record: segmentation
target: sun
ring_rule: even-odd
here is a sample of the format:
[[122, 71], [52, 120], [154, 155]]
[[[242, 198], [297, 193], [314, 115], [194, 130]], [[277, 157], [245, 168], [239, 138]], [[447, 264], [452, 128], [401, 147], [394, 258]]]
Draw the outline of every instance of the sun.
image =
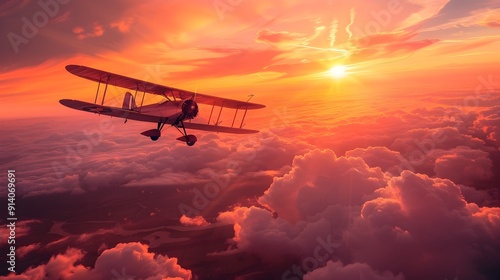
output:
[[342, 65], [336, 65], [328, 70], [329, 75], [334, 78], [337, 79], [345, 77], [347, 73], [346, 72], [347, 69], [346, 66]]

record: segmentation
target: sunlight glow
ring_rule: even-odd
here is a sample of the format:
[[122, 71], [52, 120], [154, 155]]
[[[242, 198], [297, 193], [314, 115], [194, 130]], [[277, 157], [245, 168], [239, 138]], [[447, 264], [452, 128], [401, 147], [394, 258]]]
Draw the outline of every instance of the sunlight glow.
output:
[[328, 72], [330, 76], [336, 79], [338, 79], [346, 76], [346, 70], [347, 70], [346, 66], [342, 65], [338, 65], [329, 69]]

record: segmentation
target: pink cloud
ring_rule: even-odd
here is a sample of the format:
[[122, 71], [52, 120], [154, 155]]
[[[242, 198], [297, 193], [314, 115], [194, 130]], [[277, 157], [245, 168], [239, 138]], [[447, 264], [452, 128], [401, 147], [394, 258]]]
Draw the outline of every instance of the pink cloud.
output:
[[179, 221], [180, 221], [180, 223], [186, 226], [205, 226], [210, 224], [201, 216], [197, 216], [193, 218], [187, 217], [186, 215], [182, 215]]
[[[391, 179], [381, 198], [365, 202], [361, 214], [361, 219], [357, 220], [350, 232], [350, 243], [355, 252], [354, 260], [368, 263], [374, 268], [380, 270], [403, 271], [406, 277], [415, 277], [440, 276], [448, 278], [452, 275], [462, 275], [466, 278], [477, 277], [485, 272], [473, 264], [482, 261], [486, 267], [493, 264], [483, 255], [478, 255], [467, 245], [475, 242], [484, 243], [491, 243], [491, 230], [498, 231], [497, 218], [500, 208], [487, 208], [494, 213], [493, 223], [487, 224], [474, 217], [472, 209], [477, 209], [475, 204], [470, 205], [465, 202], [461, 194], [460, 188], [448, 180], [427, 178], [427, 176], [404, 171], [401, 176]], [[480, 231], [479, 236], [473, 233], [474, 229]], [[483, 226], [489, 227], [486, 231], [480, 230]], [[494, 246], [500, 246], [497, 241]]]
[[435, 43], [439, 41], [440, 40], [434, 39], [428, 39], [424, 40], [410, 42], [396, 43], [386, 46], [386, 50], [391, 53], [395, 52], [396, 53], [406, 53], [415, 51], [423, 48]]
[[498, 38], [494, 37], [493, 38], [487, 37], [485, 38], [477, 38], [472, 40], [470, 39], [465, 40], [457, 44], [439, 46], [437, 50], [437, 54], [463, 53], [471, 50], [492, 44], [498, 42]]
[[410, 41], [410, 39], [418, 35], [418, 33], [412, 32], [399, 32], [374, 34], [351, 40], [353, 46], [350, 50], [351, 54], [349, 58], [351, 62], [357, 62], [374, 59], [390, 57], [396, 55], [411, 53], [419, 50], [440, 41], [437, 39], [429, 39], [414, 41]]
[[346, 157], [358, 157], [362, 158], [367, 165], [371, 167], [380, 167], [382, 171], [391, 173], [398, 176], [401, 171], [399, 167], [405, 160], [399, 152], [393, 151], [385, 147], [376, 146], [376, 147], [371, 146], [367, 148], [357, 148], [353, 150], [348, 151], [345, 153]]
[[51, 257], [47, 264], [43, 264], [36, 267], [30, 267], [23, 273], [18, 275], [12, 274], [5, 277], [0, 277], [0, 279], [31, 279], [35, 280], [50, 279], [84, 279], [84, 275], [87, 275], [88, 269], [81, 264], [75, 265], [75, 263], [84, 257], [84, 253], [80, 250], [72, 248], [68, 248], [65, 253]]
[[345, 266], [341, 262], [328, 261], [326, 266], [319, 268], [304, 275], [304, 280], [325, 280], [334, 279], [355, 280], [362, 279], [385, 280], [401, 280], [405, 279], [404, 275], [400, 274], [396, 275], [388, 271], [383, 273], [375, 271], [368, 265], [363, 263], [359, 263], [349, 264]]
[[40, 243], [34, 243], [36, 244], [32, 244], [25, 246], [21, 246], [23, 247], [16, 248], [16, 253], [18, 257], [22, 259], [23, 258], [28, 254], [31, 252], [35, 251], [42, 247], [42, 244]]
[[191, 271], [183, 268], [177, 263], [177, 258], [172, 258], [162, 255], [156, 255], [152, 252], [148, 252], [148, 246], [140, 243], [119, 243], [114, 248], [105, 250], [96, 260], [94, 273], [105, 276], [114, 269], [118, 270], [125, 266], [127, 274], [135, 276], [140, 279], [145, 279], [151, 277], [178, 277], [182, 279], [191, 279], [192, 277]]
[[[27, 220], [19, 221], [15, 222], [15, 228], [14, 232], [16, 237], [20, 237], [25, 236], [29, 234], [31, 230], [31, 224], [38, 223], [41, 221], [33, 219], [31, 220]], [[10, 236], [11, 230], [7, 226], [10, 224], [8, 223], [4, 224], [0, 224], [0, 232], [2, 236], [6, 236], [6, 237]], [[8, 239], [4, 238], [0, 243], [1, 244], [7, 244]]]
[[[276, 179], [259, 201], [278, 214], [273, 215], [270, 211], [256, 207], [238, 207], [233, 210], [221, 213], [218, 218], [220, 222], [233, 224], [235, 232], [234, 240], [239, 250], [257, 255], [267, 263], [283, 263], [295, 259], [301, 261], [313, 256], [318, 243], [316, 239], [334, 235], [338, 246], [332, 248], [328, 259], [345, 261], [345, 266], [337, 263], [315, 260], [316, 265], [309, 270], [302, 268], [303, 273], [308, 272], [312, 280], [335, 275], [351, 275], [353, 267], [359, 267], [364, 274], [374, 277], [413, 278], [424, 278], [435, 276], [446, 278], [460, 276], [476, 278], [488, 273], [474, 264], [481, 262], [487, 267], [494, 266], [493, 258], [478, 254], [467, 245], [473, 243], [488, 244], [500, 249], [500, 243], [492, 241], [493, 236], [500, 233], [500, 208], [490, 207], [479, 208], [475, 203], [466, 203], [459, 186], [447, 179], [434, 178], [404, 170], [400, 176], [383, 176], [379, 168], [371, 168], [358, 157], [336, 157], [332, 152], [316, 150], [295, 159], [289, 173]], [[364, 155], [361, 149], [348, 154], [358, 154], [364, 156], [374, 164], [377, 158]], [[373, 153], [388, 153], [386, 149], [373, 148], [365, 150]], [[476, 236], [475, 229], [482, 233]], [[311, 182], [306, 178], [314, 178]], [[391, 166], [390, 160], [386, 166]], [[351, 204], [345, 205], [346, 200]], [[346, 198], [345, 191], [349, 194]]]
[[441, 155], [436, 158], [434, 170], [437, 177], [443, 178], [447, 178], [458, 184], [470, 185], [474, 182], [482, 182], [487, 181], [493, 177], [492, 169], [493, 165], [488, 153], [480, 150], [475, 150], [468, 147], [457, 147]]
[[258, 32], [256, 40], [261, 42], [265, 42], [273, 44], [286, 43], [294, 43], [296, 44], [303, 43], [307, 40], [306, 39], [304, 34], [296, 34], [283, 31], [280, 32], [272, 31], [265, 29]]
[[352, 40], [352, 42], [356, 47], [361, 48], [366, 48], [374, 46], [379, 45], [393, 44], [399, 42], [404, 42], [418, 35], [417, 33], [400, 32], [396, 32], [390, 33], [385, 33], [371, 34], [364, 37]]
[[140, 243], [119, 243], [113, 248], [104, 250], [96, 260], [94, 268], [89, 268], [77, 263], [86, 255], [81, 250], [70, 248], [64, 253], [54, 256], [45, 264], [30, 268], [20, 275], [10, 275], [6, 277], [0, 277], [0, 279], [66, 279], [70, 280], [83, 279], [93, 279], [100, 280], [123, 277], [130, 277], [140, 279], [183, 279], [187, 280], [192, 279], [191, 271], [183, 268], [177, 263], [177, 258], [170, 258], [160, 254], [156, 255], [148, 251], [148, 246]]
[[124, 33], [130, 31], [131, 26], [134, 24], [135, 19], [132, 17], [128, 17], [121, 19], [121, 20], [110, 23], [110, 27], [115, 28], [117, 28], [120, 32]]
[[[379, 168], [370, 169], [362, 159], [356, 158], [337, 157], [332, 151], [314, 150], [302, 156], [295, 157], [292, 170], [283, 177], [275, 179], [270, 187], [259, 200], [261, 204], [265, 205], [278, 212], [280, 216], [292, 223], [322, 211], [330, 205], [345, 205], [350, 203], [359, 205], [363, 199], [377, 189], [385, 185], [384, 176]], [[318, 201], [315, 205], [308, 204], [310, 200]]]
[[[207, 51], [219, 54], [217, 57], [209, 57], [201, 59], [189, 60], [180, 63], [190, 65], [194, 68], [192, 70], [180, 72], [174, 72], [169, 74], [169, 79], [185, 79], [188, 77], [197, 77], [198, 79], [237, 75], [247, 75], [263, 71], [266, 66], [270, 65], [281, 52], [277, 50], [264, 50], [242, 49], [214, 48], [208, 48]], [[216, 72], [212, 71], [216, 68]]]
[[78, 39], [81, 40], [92, 37], [99, 37], [103, 35], [105, 31], [104, 27], [98, 23], [94, 23], [91, 29], [88, 30], [80, 26], [75, 27], [72, 31], [76, 34]]

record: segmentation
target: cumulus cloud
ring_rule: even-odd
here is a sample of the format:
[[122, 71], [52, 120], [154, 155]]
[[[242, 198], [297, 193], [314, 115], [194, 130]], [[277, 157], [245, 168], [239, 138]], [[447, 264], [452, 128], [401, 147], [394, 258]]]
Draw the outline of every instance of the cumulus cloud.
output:
[[358, 157], [362, 158], [367, 165], [371, 167], [378, 167], [385, 172], [389, 172], [394, 175], [398, 175], [402, 171], [400, 167], [401, 167], [405, 160], [399, 152], [391, 150], [387, 147], [375, 146], [376, 147], [371, 146], [367, 148], [357, 148], [353, 150], [348, 151], [344, 154], [348, 157]]
[[[295, 157], [292, 170], [283, 177], [275, 179], [271, 186], [259, 200], [260, 203], [269, 207], [279, 213], [281, 217], [293, 222], [315, 215], [331, 205], [340, 205], [345, 206], [358, 205], [375, 190], [385, 185], [384, 176], [379, 168], [370, 169], [363, 160], [356, 158], [337, 157], [332, 151], [314, 150], [302, 156]], [[308, 201], [317, 201], [313, 206]]]
[[372, 270], [370, 266], [366, 264], [362, 263], [349, 264], [345, 266], [340, 262], [328, 261], [325, 267], [319, 268], [304, 275], [304, 280], [321, 280], [336, 279], [355, 280], [362, 279], [385, 280], [387, 279], [392, 280], [401, 280], [405, 279], [402, 274], [394, 275], [390, 272], [384, 272], [382, 273]]
[[[464, 200], [459, 187], [450, 181], [437, 178], [433, 179], [423, 175], [413, 173], [405, 170], [400, 177], [395, 177], [390, 180], [388, 187], [380, 191], [381, 197], [365, 203], [357, 220], [350, 231], [350, 240], [355, 260], [368, 263], [373, 267], [380, 270], [403, 271], [408, 278], [432, 277], [431, 276], [449, 278], [453, 275], [462, 275], [466, 278], [483, 278], [489, 275], [488, 269], [474, 264], [481, 263], [490, 268], [492, 264], [488, 257], [476, 253], [477, 248], [469, 246], [473, 244], [487, 244], [494, 247], [500, 246], [498, 242], [492, 240], [491, 234], [498, 230], [498, 218], [499, 208], [478, 207], [474, 203], [469, 204]], [[487, 223], [482, 219], [478, 219], [477, 212], [483, 211], [497, 213], [492, 215], [493, 223]], [[422, 255], [434, 256], [429, 259], [421, 258]], [[386, 251], [377, 251], [384, 247]], [[487, 230], [482, 229], [486, 226]]]
[[177, 258], [172, 258], [162, 255], [156, 255], [148, 251], [148, 246], [140, 243], [119, 243], [113, 248], [104, 250], [96, 260], [94, 268], [89, 268], [77, 263], [86, 255], [81, 250], [70, 248], [64, 253], [54, 256], [45, 264], [30, 268], [20, 275], [10, 275], [6, 277], [0, 277], [2, 279], [32, 279], [36, 280], [49, 279], [105, 279], [129, 277], [140, 279], [183, 279], [187, 280], [192, 279], [192, 272], [183, 268], [177, 263]]
[[[302, 261], [301, 271], [313, 279], [342, 275], [352, 278], [355, 271], [375, 278], [390, 277], [394, 279], [421, 279], [431, 277], [451, 278], [458, 277], [483, 279], [495, 272], [493, 261], [495, 253], [477, 254], [482, 246], [493, 246], [498, 253], [500, 244], [492, 237], [500, 233], [500, 208], [490, 207], [480, 207], [464, 200], [460, 187], [448, 179], [432, 178], [406, 170], [399, 176], [386, 176], [379, 167], [371, 168], [359, 157], [336, 157], [333, 152], [316, 150], [302, 156], [297, 156], [289, 173], [275, 180], [267, 192], [258, 200], [270, 210], [255, 207], [239, 208], [220, 214], [219, 221], [234, 225], [235, 239], [238, 249], [258, 255], [267, 262]], [[324, 258], [310, 259], [318, 245], [322, 242], [333, 244], [327, 258], [330, 262], [326, 263]], [[371, 151], [388, 153], [386, 149], [371, 149]], [[357, 150], [349, 154], [363, 154], [363, 150]], [[291, 270], [283, 272], [290, 276]], [[277, 212], [274, 216], [269, 210]], [[345, 265], [335, 262], [341, 260]], [[366, 157], [373, 162], [374, 158]]]
[[488, 153], [480, 150], [475, 150], [468, 147], [461, 146], [451, 150], [444, 154], [439, 156], [436, 158], [434, 170], [437, 177], [450, 179], [458, 184], [470, 185], [474, 182], [478, 182], [487, 181], [493, 177], [492, 169], [493, 165]]
[[88, 274], [88, 269], [81, 264], [75, 265], [76, 262], [84, 257], [84, 253], [78, 249], [70, 248], [64, 253], [51, 257], [47, 264], [43, 264], [38, 266], [27, 269], [24, 273], [17, 275], [12, 274], [5, 277], [0, 277], [3, 279], [32, 279], [36, 280], [49, 279], [85, 279], [81, 276]]

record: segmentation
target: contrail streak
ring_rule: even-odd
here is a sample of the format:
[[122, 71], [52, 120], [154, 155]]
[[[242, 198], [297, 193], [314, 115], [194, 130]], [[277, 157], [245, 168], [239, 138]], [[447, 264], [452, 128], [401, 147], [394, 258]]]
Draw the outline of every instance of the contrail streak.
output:
[[350, 29], [351, 26], [353, 25], [356, 14], [354, 7], [352, 7], [350, 11], [350, 22], [346, 27], [345, 29], [349, 36], [349, 41], [352, 37], [352, 33]]

